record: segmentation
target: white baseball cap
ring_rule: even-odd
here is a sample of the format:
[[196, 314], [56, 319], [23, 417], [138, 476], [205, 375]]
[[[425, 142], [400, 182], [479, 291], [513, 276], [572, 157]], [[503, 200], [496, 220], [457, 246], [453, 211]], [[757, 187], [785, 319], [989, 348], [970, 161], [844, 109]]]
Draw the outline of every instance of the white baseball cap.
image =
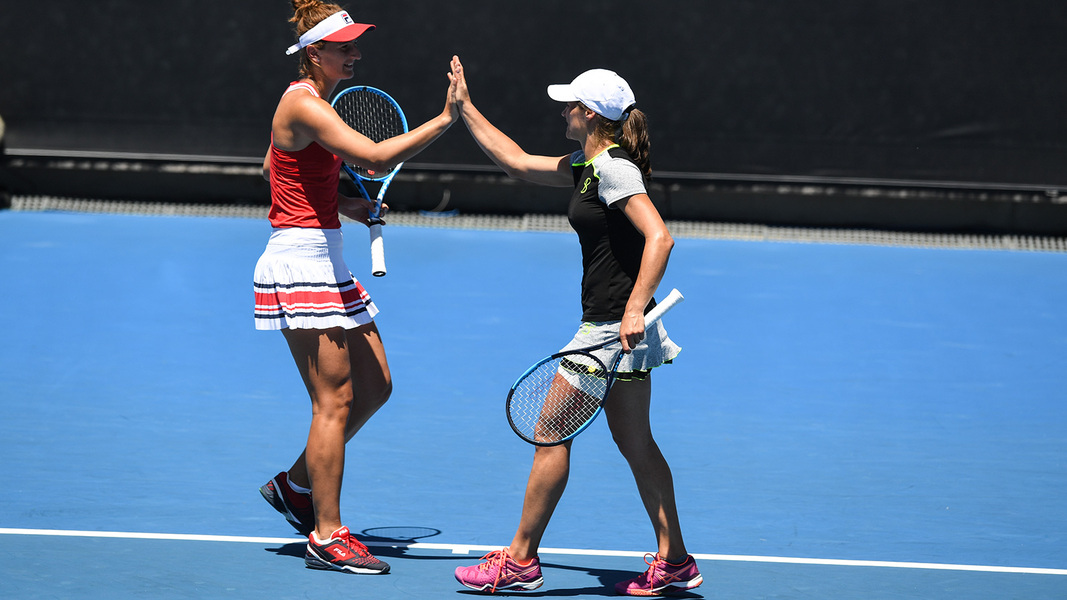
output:
[[635, 105], [635, 97], [630, 87], [624, 79], [614, 72], [606, 69], [591, 69], [579, 75], [569, 84], [556, 84], [548, 86], [548, 95], [554, 100], [561, 102], [569, 102], [578, 101], [598, 114], [612, 121], [620, 121]]
[[375, 25], [355, 23], [346, 11], [340, 11], [324, 19], [300, 36], [298, 43], [291, 46], [287, 49], [286, 54], [291, 55], [303, 48], [319, 41], [348, 42], [356, 39], [364, 33], [374, 29]]

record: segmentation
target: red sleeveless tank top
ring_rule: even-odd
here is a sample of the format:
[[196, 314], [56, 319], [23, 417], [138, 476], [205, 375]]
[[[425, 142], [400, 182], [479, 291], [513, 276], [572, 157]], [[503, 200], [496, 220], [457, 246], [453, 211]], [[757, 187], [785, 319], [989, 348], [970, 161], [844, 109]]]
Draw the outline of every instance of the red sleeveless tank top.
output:
[[[329, 229], [339, 229], [341, 225], [338, 213], [337, 199], [341, 159], [313, 141], [308, 147], [298, 151], [287, 151], [279, 149], [272, 144], [270, 148], [270, 177], [271, 207], [268, 217], [273, 228], [295, 227]], [[300, 89], [306, 90], [318, 97], [318, 92], [313, 86], [305, 82], [293, 82], [285, 93]]]

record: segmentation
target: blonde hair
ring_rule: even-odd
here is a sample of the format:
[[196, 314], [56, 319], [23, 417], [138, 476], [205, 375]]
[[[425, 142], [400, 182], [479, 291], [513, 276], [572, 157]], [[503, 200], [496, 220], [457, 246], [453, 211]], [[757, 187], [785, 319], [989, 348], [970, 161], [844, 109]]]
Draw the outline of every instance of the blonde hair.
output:
[[646, 115], [641, 110], [634, 108], [629, 113], [628, 117], [621, 121], [612, 121], [598, 114], [596, 115], [597, 123], [594, 134], [597, 138], [613, 141], [625, 150], [641, 171], [646, 181], [651, 180], [650, 141]]
[[[295, 24], [295, 33], [298, 38], [320, 22], [337, 12], [345, 10], [337, 4], [323, 2], [319, 0], [290, 0], [294, 10], [294, 15], [289, 21]], [[305, 51], [300, 51], [300, 77], [305, 78], [310, 78], [312, 64]], [[322, 42], [316, 42], [311, 46], [322, 47]]]

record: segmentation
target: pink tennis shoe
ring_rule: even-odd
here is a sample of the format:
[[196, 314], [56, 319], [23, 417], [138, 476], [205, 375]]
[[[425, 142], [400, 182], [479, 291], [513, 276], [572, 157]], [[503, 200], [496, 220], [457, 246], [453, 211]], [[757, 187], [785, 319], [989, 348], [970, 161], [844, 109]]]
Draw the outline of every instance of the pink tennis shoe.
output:
[[506, 548], [491, 552], [482, 557], [483, 562], [477, 565], [466, 567], [456, 567], [455, 574], [457, 581], [468, 588], [479, 591], [493, 593], [500, 591], [527, 591], [539, 588], [543, 582], [539, 561], [536, 556], [525, 566], [512, 559]]
[[638, 596], [658, 596], [667, 595], [694, 588], [702, 584], [703, 579], [692, 556], [688, 554], [681, 564], [672, 564], [661, 558], [658, 553], [654, 555], [646, 554], [645, 560], [649, 567], [645, 572], [636, 578], [618, 583], [615, 587], [616, 592], [621, 595]]

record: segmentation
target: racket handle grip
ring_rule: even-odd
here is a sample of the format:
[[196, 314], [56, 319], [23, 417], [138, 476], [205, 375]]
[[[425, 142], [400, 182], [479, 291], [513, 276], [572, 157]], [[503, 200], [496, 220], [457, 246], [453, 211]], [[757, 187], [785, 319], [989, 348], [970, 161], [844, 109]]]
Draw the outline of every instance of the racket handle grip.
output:
[[372, 267], [372, 274], [376, 277], [381, 277], [386, 275], [386, 270], [384, 250], [384, 245], [382, 235], [382, 227], [380, 223], [374, 223], [369, 226], [370, 242], [370, 248]]
[[650, 311], [645, 316], [645, 323], [646, 327], [658, 321], [671, 309], [685, 299], [677, 289], [672, 289], [672, 291], [664, 298]]

